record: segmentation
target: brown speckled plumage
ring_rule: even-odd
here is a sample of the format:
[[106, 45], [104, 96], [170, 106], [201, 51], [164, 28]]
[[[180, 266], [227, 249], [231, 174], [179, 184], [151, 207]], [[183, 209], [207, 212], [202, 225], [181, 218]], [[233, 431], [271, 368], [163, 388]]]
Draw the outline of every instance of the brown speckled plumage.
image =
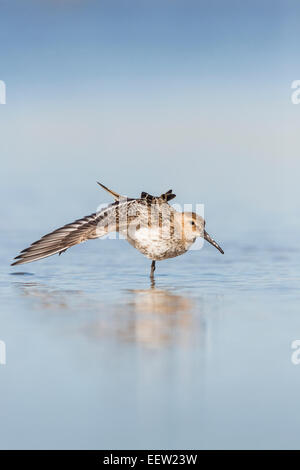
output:
[[61, 254], [69, 248], [84, 241], [101, 237], [108, 233], [117, 231], [123, 235], [128, 241], [132, 245], [149, 259], [153, 260], [151, 274], [153, 275], [156, 260], [161, 260], [177, 256], [186, 252], [198, 236], [205, 238], [222, 253], [224, 252], [215, 241], [205, 231], [205, 221], [198, 215], [194, 213], [183, 213], [177, 211], [167, 203], [176, 196], [171, 190], [157, 197], [142, 191], [140, 198], [131, 199], [121, 196], [99, 183], [108, 192], [114, 197], [115, 202], [98, 212], [82, 218], [55, 230], [33, 243], [19, 254], [12, 265], [17, 265], [34, 261], [56, 254]]

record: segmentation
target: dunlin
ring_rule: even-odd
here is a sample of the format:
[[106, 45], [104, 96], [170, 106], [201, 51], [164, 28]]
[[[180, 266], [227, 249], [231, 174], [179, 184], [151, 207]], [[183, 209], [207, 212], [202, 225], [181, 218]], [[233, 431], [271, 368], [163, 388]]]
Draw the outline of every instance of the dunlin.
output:
[[97, 212], [66, 225], [44, 236], [39, 240], [33, 243], [16, 257], [16, 261], [12, 263], [13, 266], [38, 260], [56, 254], [61, 254], [69, 248], [84, 241], [101, 237], [111, 232], [118, 232], [124, 236], [131, 245], [152, 261], [150, 276], [153, 277], [156, 261], [175, 257], [187, 252], [198, 236], [202, 237], [215, 247], [223, 254], [223, 250], [209, 235], [205, 229], [205, 220], [199, 215], [193, 212], [178, 212], [168, 202], [175, 197], [171, 189], [158, 197], [142, 192], [140, 198], [129, 198], [122, 196], [99, 183], [97, 183], [114, 197], [115, 202]]

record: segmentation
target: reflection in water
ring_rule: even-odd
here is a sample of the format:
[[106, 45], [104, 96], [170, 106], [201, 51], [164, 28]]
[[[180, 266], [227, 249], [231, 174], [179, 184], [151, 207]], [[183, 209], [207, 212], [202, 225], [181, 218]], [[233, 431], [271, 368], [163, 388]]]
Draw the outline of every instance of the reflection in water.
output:
[[61, 314], [63, 310], [72, 310], [72, 306], [74, 297], [80, 296], [82, 292], [78, 290], [60, 290], [47, 288], [47, 286], [37, 282], [24, 282], [15, 284], [21, 291], [23, 296], [28, 297], [33, 301], [33, 308], [43, 309], [41, 311], [48, 310], [57, 311]]
[[33, 274], [34, 273], [26, 272], [22, 272], [18, 271], [20, 272], [13, 272], [9, 274], [12, 276], [32, 276]]
[[[165, 345], [177, 343], [188, 344], [193, 330], [193, 302], [183, 296], [174, 294], [164, 290], [152, 288], [150, 289], [128, 291], [125, 302], [114, 306], [112, 314], [108, 324], [107, 317], [100, 316], [95, 323], [91, 325], [87, 325], [86, 330], [90, 337], [100, 338], [109, 333], [109, 332], [126, 341], [139, 343], [151, 347], [159, 347]], [[113, 324], [113, 331], [110, 330]]]
[[[74, 327], [91, 340], [96, 341], [108, 339], [138, 343], [148, 347], [156, 348], [168, 345], [177, 344], [188, 346], [197, 336], [197, 342], [204, 340], [205, 326], [202, 315], [197, 315], [199, 308], [192, 299], [174, 293], [167, 290], [159, 289], [152, 285], [150, 289], [132, 290], [127, 290], [119, 301], [114, 303], [108, 302], [104, 303], [101, 299], [87, 297], [87, 293], [77, 290], [52, 289], [37, 282], [15, 283], [21, 293], [32, 301], [31, 308], [47, 315], [54, 313], [62, 319], [67, 314], [68, 319], [72, 318], [72, 322], [67, 323], [67, 327], [74, 332]], [[66, 323], [62, 324], [66, 329]]]

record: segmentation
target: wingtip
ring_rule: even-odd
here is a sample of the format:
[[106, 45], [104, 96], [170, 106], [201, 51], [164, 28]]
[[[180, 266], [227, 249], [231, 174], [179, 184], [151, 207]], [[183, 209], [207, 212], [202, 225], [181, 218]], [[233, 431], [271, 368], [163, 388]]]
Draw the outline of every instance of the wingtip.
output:
[[171, 190], [170, 188], [168, 191], [162, 194], [161, 195], [160, 197], [164, 200], [168, 202], [169, 201], [175, 198], [176, 196], [173, 192], [172, 188]]
[[20, 262], [18, 261], [16, 261], [12, 263], [11, 262], [10, 266], [14, 266], [20, 264]]
[[9, 265], [12, 266], [13, 266], [24, 263], [24, 259], [23, 259], [21, 254], [17, 255], [15, 258], [14, 256], [13, 262]]
[[108, 190], [108, 188], [104, 185], [101, 183], [97, 181], [96, 181], [98, 185], [104, 189], [104, 190]]
[[97, 181], [97, 184], [100, 186], [114, 197], [115, 200], [119, 200], [122, 196], [119, 195], [119, 194], [108, 188], [104, 185], [101, 183]]

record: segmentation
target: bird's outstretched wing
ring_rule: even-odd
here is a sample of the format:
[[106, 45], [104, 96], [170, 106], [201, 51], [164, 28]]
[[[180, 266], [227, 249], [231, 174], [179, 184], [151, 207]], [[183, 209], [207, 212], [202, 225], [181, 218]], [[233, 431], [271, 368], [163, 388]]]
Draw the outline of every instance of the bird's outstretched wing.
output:
[[39, 240], [33, 243], [27, 248], [21, 251], [11, 266], [30, 262], [45, 258], [55, 254], [60, 254], [69, 248], [84, 241], [101, 237], [110, 232], [119, 231], [120, 227], [120, 219], [125, 220], [125, 217], [119, 217], [122, 213], [126, 215], [128, 206], [132, 200], [121, 202], [118, 201], [110, 205], [101, 211], [82, 218], [55, 230], [44, 236]]
[[[115, 202], [99, 212], [89, 215], [57, 229], [33, 243], [27, 248], [21, 251], [11, 266], [27, 263], [51, 256], [55, 254], [61, 254], [69, 248], [84, 241], [101, 237], [110, 232], [116, 231], [121, 232], [126, 236], [129, 224], [138, 220], [143, 221], [145, 218], [148, 224], [149, 211], [149, 207], [153, 205], [156, 207], [158, 203], [166, 203], [176, 196], [170, 190], [158, 197], [155, 197], [143, 192], [140, 199], [130, 199], [120, 195], [99, 183], [97, 183], [114, 197]], [[169, 204], [164, 205], [170, 208]]]

